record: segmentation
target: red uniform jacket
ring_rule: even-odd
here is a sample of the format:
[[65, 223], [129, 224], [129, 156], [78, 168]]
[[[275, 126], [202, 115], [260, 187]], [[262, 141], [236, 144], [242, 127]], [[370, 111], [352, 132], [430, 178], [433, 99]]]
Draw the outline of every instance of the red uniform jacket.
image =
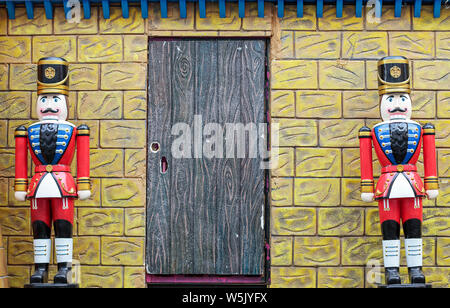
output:
[[[425, 197], [425, 190], [438, 189], [438, 184], [436, 162], [435, 139], [435, 132], [433, 124], [427, 124], [423, 127], [413, 121], [392, 121], [379, 123], [371, 130], [367, 127], [362, 127], [359, 134], [360, 142], [361, 186], [361, 192], [370, 193], [375, 193], [375, 199], [392, 198]], [[372, 141], [375, 149], [375, 152], [382, 167], [381, 174], [374, 192], [373, 170], [372, 163]], [[425, 186], [417, 172], [417, 165], [416, 167], [422, 144], [424, 153]]]

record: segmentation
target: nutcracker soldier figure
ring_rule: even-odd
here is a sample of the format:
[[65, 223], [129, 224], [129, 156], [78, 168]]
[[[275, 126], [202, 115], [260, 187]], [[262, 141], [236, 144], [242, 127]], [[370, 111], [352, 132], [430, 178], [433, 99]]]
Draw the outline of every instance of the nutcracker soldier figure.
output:
[[[411, 284], [425, 283], [425, 277], [422, 271], [422, 241], [421, 237], [422, 221], [422, 201], [425, 196], [431, 199], [436, 198], [438, 194], [438, 184], [436, 164], [435, 141], [435, 129], [433, 125], [428, 123], [423, 126], [411, 120], [411, 110], [409, 61], [403, 57], [385, 57], [378, 61], [378, 73], [380, 104], [380, 111], [383, 122], [377, 124], [371, 129], [365, 126], [359, 130], [361, 171], [361, 197], [364, 202], [378, 201], [379, 211], [383, 241], [383, 251], [386, 285], [401, 284], [401, 279], [399, 274], [400, 258], [400, 219], [402, 223], [405, 239], [406, 260]], [[372, 142], [381, 167], [381, 175], [374, 191], [374, 185], [372, 163]], [[425, 173], [424, 184], [417, 172], [417, 162], [422, 146]]]
[[[34, 241], [34, 252], [35, 270], [30, 279], [30, 283], [46, 283], [48, 278], [48, 269], [51, 252], [51, 227], [53, 222], [55, 233], [55, 246], [58, 271], [54, 278], [54, 283], [65, 284], [70, 282], [70, 273], [72, 262], [73, 241], [72, 236], [75, 197], [81, 200], [90, 198], [89, 159], [89, 129], [85, 124], [78, 127], [66, 121], [67, 115], [68, 79], [68, 62], [61, 58], [50, 57], [38, 60], [38, 81], [37, 114], [40, 121], [31, 125], [28, 129], [23, 126], [18, 127], [15, 132], [15, 199], [23, 201], [28, 198], [31, 203], [31, 219]], [[27, 173], [27, 147], [35, 166], [35, 173], [28, 186]], [[70, 172], [70, 166], [74, 156], [77, 147], [77, 185]]]

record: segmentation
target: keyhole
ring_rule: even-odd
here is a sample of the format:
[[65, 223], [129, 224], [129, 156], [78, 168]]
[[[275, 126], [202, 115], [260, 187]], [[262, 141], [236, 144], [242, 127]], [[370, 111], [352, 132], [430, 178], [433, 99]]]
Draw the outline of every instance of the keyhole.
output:
[[161, 159], [160, 164], [161, 173], [164, 174], [167, 172], [168, 166], [167, 160], [165, 156], [164, 155]]
[[151, 147], [150, 147], [152, 152], [155, 153], [157, 153], [159, 151], [160, 147], [159, 143], [157, 142], [153, 142], [152, 144], [151, 142]]

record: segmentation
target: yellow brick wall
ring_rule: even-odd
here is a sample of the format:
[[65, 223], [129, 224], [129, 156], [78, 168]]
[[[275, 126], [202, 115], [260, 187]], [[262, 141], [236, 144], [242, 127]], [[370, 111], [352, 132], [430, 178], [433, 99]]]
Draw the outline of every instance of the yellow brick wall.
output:
[[420, 122], [431, 121], [436, 124], [441, 194], [436, 202], [426, 201], [424, 233], [425, 237], [425, 270], [429, 281], [438, 286], [449, 286], [450, 200], [450, 141], [450, 64], [449, 58], [450, 27], [448, 10], [443, 10], [439, 19], [433, 19], [430, 6], [423, 6], [421, 18], [412, 18], [411, 6], [403, 7], [401, 19], [393, 18], [393, 7], [384, 6], [382, 22], [375, 25], [354, 17], [354, 8], [345, 6], [343, 18], [337, 20], [333, 6], [325, 6], [324, 18], [317, 18], [314, 6], [305, 6], [304, 18], [295, 17], [295, 8], [287, 7], [284, 19], [276, 18], [276, 6], [265, 4], [265, 18], [258, 18], [256, 4], [246, 4], [246, 18], [239, 19], [237, 5], [227, 4], [226, 18], [220, 19], [217, 4], [207, 4], [207, 19], [201, 19], [195, 6], [188, 2], [187, 19], [179, 19], [178, 5], [169, 4], [168, 19], [160, 18], [159, 5], [149, 6], [149, 19], [143, 21], [137, 8], [130, 7], [130, 19], [121, 18], [121, 8], [113, 8], [110, 20], [104, 20], [100, 10], [94, 8], [92, 18], [79, 24], [65, 23], [63, 11], [57, 7], [54, 22], [46, 20], [42, 9], [35, 9], [35, 19], [30, 23], [23, 9], [17, 9], [17, 19], [4, 22], [5, 9], [0, 9], [0, 46], [10, 51], [0, 54], [0, 222], [3, 226], [11, 286], [21, 287], [30, 275], [32, 260], [32, 242], [28, 204], [14, 201], [11, 187], [14, 170], [13, 132], [16, 126], [35, 121], [35, 62], [41, 56], [63, 56], [71, 62], [70, 120], [77, 124], [86, 122], [91, 128], [91, 170], [94, 181], [94, 194], [91, 200], [76, 203], [75, 258], [81, 261], [82, 287], [144, 287], [145, 183], [147, 37], [266, 37], [270, 39], [271, 87], [270, 109], [272, 121], [280, 124], [279, 167], [271, 171], [271, 279], [273, 287], [370, 287], [365, 278], [365, 265], [369, 259], [381, 260], [381, 242], [376, 204], [362, 204], [359, 198], [359, 168], [357, 131], [362, 124], [372, 125], [379, 121], [376, 74], [376, 59], [386, 55], [402, 54], [412, 59], [414, 118]]

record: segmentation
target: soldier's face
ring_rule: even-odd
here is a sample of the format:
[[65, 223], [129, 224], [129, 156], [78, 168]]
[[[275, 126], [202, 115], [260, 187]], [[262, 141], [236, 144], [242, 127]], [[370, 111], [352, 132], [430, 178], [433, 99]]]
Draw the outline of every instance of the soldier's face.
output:
[[37, 101], [37, 113], [39, 120], [59, 120], [64, 121], [67, 117], [67, 104], [65, 95], [51, 94], [45, 94], [43, 95], [39, 95]]
[[391, 93], [389, 94], [384, 94], [381, 99], [381, 108], [380, 106], [381, 115], [384, 121], [401, 120], [409, 120], [411, 117], [411, 113], [412, 109], [411, 100], [409, 94], [403, 93]]

